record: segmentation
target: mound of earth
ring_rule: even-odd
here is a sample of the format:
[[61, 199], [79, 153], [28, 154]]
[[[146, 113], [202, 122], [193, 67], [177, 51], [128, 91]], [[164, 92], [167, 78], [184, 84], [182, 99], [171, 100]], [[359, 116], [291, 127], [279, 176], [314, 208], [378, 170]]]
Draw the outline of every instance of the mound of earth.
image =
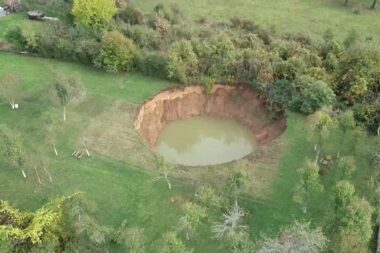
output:
[[151, 147], [155, 147], [159, 135], [164, 126], [169, 122], [177, 120], [185, 119], [196, 116], [208, 116], [228, 118], [233, 119], [247, 126], [256, 138], [258, 145], [263, 145], [271, 141], [283, 133], [286, 128], [286, 119], [284, 115], [275, 120], [271, 119], [265, 105], [252, 90], [252, 89], [245, 85], [220, 85], [215, 85], [210, 93], [206, 94], [205, 89], [200, 86], [189, 86], [182, 88], [173, 88], [161, 92], [142, 105], [135, 122], [135, 127], [143, 138], [146, 140]]

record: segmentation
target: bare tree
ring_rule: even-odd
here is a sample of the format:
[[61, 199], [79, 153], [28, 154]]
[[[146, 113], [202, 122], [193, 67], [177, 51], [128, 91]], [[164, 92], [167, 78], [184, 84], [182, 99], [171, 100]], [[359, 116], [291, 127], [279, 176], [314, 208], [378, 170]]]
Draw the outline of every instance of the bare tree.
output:
[[322, 228], [312, 229], [310, 227], [310, 223], [300, 223], [296, 222], [295, 224], [282, 230], [277, 238], [264, 240], [260, 248], [257, 252], [260, 253], [318, 253], [323, 252], [327, 245], [327, 239], [322, 232]]
[[217, 224], [213, 226], [213, 231], [217, 239], [218, 238], [223, 238], [224, 236], [228, 236], [228, 234], [235, 233], [236, 233], [240, 230], [242, 230], [246, 229], [246, 226], [241, 224], [243, 218], [245, 214], [244, 210], [238, 205], [237, 201], [235, 201], [233, 206], [228, 212], [223, 214], [223, 221], [221, 224]]

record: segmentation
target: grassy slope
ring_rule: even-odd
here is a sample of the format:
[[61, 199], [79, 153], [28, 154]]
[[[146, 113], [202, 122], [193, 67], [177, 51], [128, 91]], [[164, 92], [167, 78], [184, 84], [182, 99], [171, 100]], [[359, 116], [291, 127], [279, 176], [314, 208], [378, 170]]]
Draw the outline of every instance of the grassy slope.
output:
[[[292, 0], [219, 0], [163, 0], [159, 1], [147, 0], [139, 0], [132, 3], [145, 11], [151, 11], [157, 3], [163, 3], [167, 6], [174, 5], [178, 7], [186, 16], [196, 20], [202, 17], [214, 20], [227, 20], [233, 17], [238, 17], [255, 21], [258, 24], [265, 27], [274, 27], [276, 31], [283, 32], [300, 32], [309, 34], [315, 37], [320, 37], [328, 27], [336, 32], [339, 37], [344, 37], [350, 30], [355, 29], [364, 37], [371, 35], [380, 41], [380, 28], [378, 25], [380, 14], [379, 10], [374, 11], [368, 10], [371, 0], [364, 1], [352, 1], [352, 6], [346, 8], [341, 6], [342, 1], [334, 0], [322, 1], [324, 0], [304, 0], [300, 1]], [[353, 9], [361, 8], [361, 15], [354, 14]]]
[[[39, 186], [33, 171], [29, 171], [29, 178], [25, 181], [19, 172], [9, 166], [0, 154], [0, 198], [9, 200], [18, 207], [24, 209], [35, 209], [53, 197], [80, 191], [86, 192], [88, 198], [96, 203], [99, 209], [96, 214], [101, 223], [116, 226], [124, 219], [128, 219], [129, 223], [144, 228], [151, 242], [159, 237], [163, 232], [173, 228], [180, 214], [179, 205], [170, 203], [170, 197], [179, 196], [184, 199], [189, 199], [193, 195], [194, 186], [175, 181], [172, 191], [167, 190], [165, 183], [161, 181], [152, 182], [152, 176], [128, 164], [110, 160], [98, 156], [78, 161], [69, 156], [78, 138], [79, 132], [86, 127], [92, 117], [105, 110], [116, 100], [140, 103], [162, 88], [168, 87], [170, 83], [135, 75], [112, 76], [80, 65], [44, 59], [20, 56], [7, 53], [0, 53], [0, 75], [7, 73], [19, 73], [28, 95], [21, 103], [19, 111], [12, 111], [6, 103], [0, 103], [1, 122], [6, 124], [22, 133], [26, 151], [36, 159], [43, 158], [48, 159], [54, 183], [50, 185], [45, 174], [39, 171], [44, 183]], [[291, 201], [296, 178], [296, 169], [302, 166], [305, 157], [313, 158], [313, 146], [305, 136], [305, 117], [292, 113], [288, 113], [288, 128], [283, 139], [287, 145], [281, 160], [279, 173], [274, 180], [272, 193], [266, 201], [257, 201], [250, 196], [243, 197], [241, 205], [248, 209], [250, 214], [248, 220], [253, 237], [258, 238], [261, 233], [274, 234], [282, 226], [300, 218], [312, 219], [318, 224], [324, 225], [329, 223], [329, 218], [324, 215], [332, 211], [331, 189], [337, 180], [333, 171], [322, 178], [327, 189], [325, 193], [310, 205], [310, 212], [304, 217], [297, 205]], [[41, 121], [41, 113], [46, 110], [52, 110], [61, 113], [59, 108], [52, 107], [44, 95], [52, 81], [52, 70], [79, 75], [88, 90], [87, 101], [77, 106], [69, 108], [65, 129], [59, 136], [59, 158], [55, 157], [49, 147], [43, 142], [44, 132]], [[368, 157], [372, 148], [380, 144], [373, 138], [359, 143], [354, 154], [359, 163], [359, 170], [353, 179], [358, 187], [360, 195], [365, 193], [365, 183], [373, 172], [368, 163]], [[197, 252], [218, 252], [217, 243], [209, 240], [209, 226], [204, 226], [200, 238], [190, 244]], [[331, 143], [326, 145], [324, 154], [335, 154], [338, 145], [332, 143], [338, 143], [343, 134], [337, 130]], [[341, 151], [343, 155], [351, 152], [352, 143], [349, 137]]]

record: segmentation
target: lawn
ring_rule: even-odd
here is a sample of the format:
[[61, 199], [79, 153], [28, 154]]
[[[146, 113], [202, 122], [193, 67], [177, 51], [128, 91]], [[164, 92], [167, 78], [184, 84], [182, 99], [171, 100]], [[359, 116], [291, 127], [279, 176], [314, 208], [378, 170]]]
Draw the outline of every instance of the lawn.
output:
[[[184, 16], [197, 20], [203, 17], [213, 20], [225, 21], [235, 17], [251, 20], [264, 27], [270, 28], [273, 27], [276, 31], [281, 32], [301, 33], [308, 34], [315, 38], [321, 38], [321, 35], [329, 28], [333, 30], [339, 38], [344, 38], [348, 32], [354, 29], [364, 38], [369, 37], [380, 40], [380, 28], [378, 25], [380, 14], [379, 10], [369, 10], [371, 0], [361, 1], [351, 1], [350, 7], [343, 7], [341, 0], [304, 0], [300, 1], [296, 0], [232, 0], [162, 0], [158, 2], [151, 0], [141, 0], [139, 1], [132, 1], [134, 5], [146, 12], [151, 11], [157, 3], [162, 3], [167, 6], [175, 6], [181, 10], [185, 15]], [[360, 10], [357, 15], [354, 10]]]
[[[173, 181], [173, 190], [168, 190], [164, 180], [155, 180], [154, 168], [143, 168], [128, 162], [133, 153], [127, 153], [121, 160], [95, 153], [89, 158], [78, 161], [69, 155], [78, 143], [78, 138], [95, 121], [103, 118], [98, 115], [107, 115], [116, 103], [123, 103], [137, 106], [160, 90], [175, 84], [134, 74], [111, 75], [76, 64], [0, 52], [0, 76], [11, 72], [20, 78], [25, 90], [24, 98], [20, 102], [20, 110], [12, 111], [5, 101], [0, 101], [0, 114], [1, 124], [6, 124], [20, 132], [24, 141], [25, 151], [36, 160], [46, 160], [54, 182], [49, 182], [47, 177], [41, 170], [42, 185], [38, 184], [34, 170], [27, 171], [28, 178], [23, 180], [21, 172], [12, 168], [0, 154], [0, 199], [8, 200], [15, 206], [24, 210], [34, 210], [52, 198], [80, 191], [85, 192], [88, 199], [96, 204], [95, 215], [100, 223], [116, 227], [126, 218], [130, 224], [144, 228], [149, 239], [148, 243], [152, 248], [153, 243], [164, 232], [175, 228], [181, 212], [180, 204], [192, 198], [198, 182], [188, 181], [179, 174]], [[326, 191], [310, 204], [310, 211], [305, 215], [292, 200], [294, 187], [297, 180], [297, 169], [301, 167], [306, 157], [314, 159], [313, 143], [307, 137], [307, 122], [304, 116], [288, 112], [288, 129], [278, 141], [283, 145], [283, 151], [275, 155], [279, 162], [278, 169], [273, 170], [272, 179], [268, 186], [271, 191], [264, 197], [260, 198], [250, 193], [241, 198], [241, 204], [249, 213], [246, 219], [253, 239], [258, 239], [262, 233], [273, 235], [283, 226], [297, 219], [314, 220], [315, 224], [325, 225], [331, 223], [331, 216], [326, 215], [333, 211], [331, 191], [338, 178], [333, 168], [322, 178]], [[58, 137], [58, 148], [59, 154], [57, 158], [44, 140], [45, 133], [42, 121], [42, 112], [49, 110], [61, 115], [61, 109], [52, 105], [48, 97], [56, 72], [79, 77], [87, 89], [86, 100], [68, 108], [68, 119]], [[326, 143], [322, 155], [335, 155], [338, 150], [342, 155], [353, 154], [357, 161], [359, 170], [354, 176], [353, 181], [356, 185], [360, 196], [368, 196], [366, 184], [373, 172], [369, 163], [369, 155], [374, 147], [379, 145], [379, 139], [366, 137], [356, 144], [351, 137], [347, 137], [342, 147], [335, 143], [341, 143], [343, 133], [338, 129]], [[200, 236], [188, 244], [198, 252], [219, 252], [218, 243], [215, 239], [210, 239], [210, 224], [206, 224], [200, 231]], [[203, 182], [208, 180], [219, 167], [203, 168], [206, 176]], [[236, 164], [232, 163], [226, 167], [235, 168]], [[172, 202], [172, 198], [181, 200]], [[263, 170], [271, 168], [263, 166]]]

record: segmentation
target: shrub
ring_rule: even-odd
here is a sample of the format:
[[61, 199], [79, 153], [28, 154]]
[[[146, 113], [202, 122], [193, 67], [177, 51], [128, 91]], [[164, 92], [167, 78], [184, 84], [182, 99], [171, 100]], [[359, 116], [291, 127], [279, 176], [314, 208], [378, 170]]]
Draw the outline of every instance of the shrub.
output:
[[366, 103], [356, 104], [353, 108], [354, 116], [356, 120], [357, 121], [363, 124], [369, 130], [375, 135], [380, 124], [380, 102], [376, 102], [374, 103]]
[[299, 90], [293, 93], [292, 99], [290, 103], [290, 107], [295, 110], [299, 111], [306, 114], [310, 114], [313, 113], [324, 106], [330, 105], [334, 99], [335, 95], [329, 86], [325, 82], [316, 80], [306, 76], [303, 76], [296, 80], [296, 85]]
[[190, 41], [183, 40], [173, 44], [169, 51], [168, 60], [168, 70], [167, 77], [172, 80], [178, 81], [186, 84], [194, 82], [199, 79], [198, 72], [198, 59], [196, 54]]
[[117, 10], [115, 4], [115, 0], [74, 0], [73, 4], [72, 13], [75, 18], [75, 22], [77, 25], [81, 25], [85, 27], [92, 27], [96, 29], [103, 29], [116, 13]]
[[6, 35], [6, 39], [12, 44], [19, 50], [24, 50], [33, 51], [36, 49], [37, 45], [37, 36], [33, 29], [31, 27], [27, 26], [17, 26], [7, 31]]
[[139, 55], [137, 63], [137, 67], [139, 71], [145, 75], [166, 79], [168, 70], [167, 66], [167, 62], [168, 60], [166, 56], [160, 53], [157, 53], [153, 51], [144, 51], [143, 53]]
[[124, 10], [123, 10], [118, 13], [118, 17], [122, 19], [124, 21], [129, 24], [134, 25], [140, 24], [140, 25], [144, 23], [144, 15], [140, 10], [136, 8], [129, 7]]
[[115, 31], [105, 33], [102, 43], [102, 47], [101, 52], [99, 58], [96, 63], [96, 66], [100, 67], [111, 73], [117, 73], [125, 71], [130, 71], [133, 66], [134, 61], [136, 56], [136, 49], [134, 45], [132, 40], [125, 38], [120, 32]]
[[132, 39], [136, 45], [137, 46], [141, 48], [148, 49], [156, 48], [157, 46], [156, 35], [155, 31], [150, 28], [146, 26], [138, 25], [135, 25], [128, 27], [124, 32], [126, 36]]

